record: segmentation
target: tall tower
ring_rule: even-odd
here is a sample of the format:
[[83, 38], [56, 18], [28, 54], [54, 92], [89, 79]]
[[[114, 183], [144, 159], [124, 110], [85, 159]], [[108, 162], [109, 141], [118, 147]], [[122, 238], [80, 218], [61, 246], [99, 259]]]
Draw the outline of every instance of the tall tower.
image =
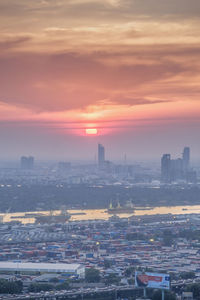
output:
[[189, 169], [190, 161], [190, 149], [189, 147], [185, 147], [183, 151], [182, 157], [183, 161], [183, 167], [184, 171], [187, 171]]
[[171, 167], [171, 155], [169, 154], [165, 154], [162, 156], [161, 163], [161, 181], [165, 183], [170, 183], [170, 179]]
[[98, 162], [99, 166], [102, 166], [104, 164], [105, 160], [105, 149], [103, 145], [99, 144], [98, 145]]

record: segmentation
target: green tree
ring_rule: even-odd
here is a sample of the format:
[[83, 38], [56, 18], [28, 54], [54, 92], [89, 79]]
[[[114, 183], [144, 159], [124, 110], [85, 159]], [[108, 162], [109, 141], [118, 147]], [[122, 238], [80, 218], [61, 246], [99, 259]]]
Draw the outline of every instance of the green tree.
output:
[[200, 284], [199, 283], [195, 283], [193, 284], [192, 284], [187, 287], [187, 291], [193, 292], [193, 297], [195, 298], [199, 298], [200, 292]]
[[164, 230], [163, 235], [163, 245], [166, 246], [172, 246], [173, 242], [173, 236], [171, 231], [169, 230]]
[[[177, 274], [173, 272], [169, 272], [170, 278], [171, 280], [175, 280], [178, 279], [178, 275]], [[165, 273], [165, 272], [164, 271], [164, 273]]]
[[109, 274], [105, 279], [105, 281], [106, 285], [110, 285], [115, 284], [115, 285], [119, 284], [120, 280], [120, 278], [115, 274]]
[[29, 292], [36, 292], [45, 291], [49, 291], [54, 289], [54, 286], [52, 284], [44, 283], [32, 283], [29, 287], [29, 289], [28, 287]]
[[4, 279], [0, 279], [0, 293], [15, 294], [21, 293], [23, 288], [23, 283], [20, 281], [13, 281], [11, 282]]
[[[151, 269], [153, 268], [145, 267], [145, 272], [153, 272], [155, 270]], [[166, 272], [162, 272], [160, 273], [164, 273]]]
[[112, 263], [108, 260], [104, 260], [104, 266], [106, 269], [111, 267]]
[[56, 286], [56, 290], [68, 290], [69, 288], [69, 283], [70, 282], [66, 281], [62, 283], [61, 283]]
[[135, 240], [146, 240], [146, 236], [144, 234], [135, 232], [131, 232], [133, 233], [127, 233], [126, 235], [126, 239], [130, 241]]
[[195, 278], [195, 273], [191, 271], [189, 272], [184, 272], [180, 273], [180, 277], [183, 279], [191, 279]]
[[[151, 299], [154, 300], [161, 300], [162, 298], [162, 294], [161, 290], [156, 290], [152, 292], [152, 294]], [[174, 293], [170, 291], [165, 291], [165, 300], [176, 300], [176, 297]]]
[[131, 267], [130, 267], [126, 269], [124, 273], [125, 276], [127, 277], [134, 276], [135, 270], [135, 268]]
[[58, 283], [59, 281], [59, 279], [55, 277], [54, 277], [50, 279], [49, 282], [54, 283]]
[[91, 269], [86, 269], [85, 274], [85, 280], [88, 282], [92, 283], [99, 282], [101, 278], [100, 279], [100, 274], [99, 270], [98, 270], [94, 268], [89, 268]]
[[130, 285], [134, 285], [135, 283], [135, 279], [133, 278], [129, 279], [128, 280], [128, 284]]

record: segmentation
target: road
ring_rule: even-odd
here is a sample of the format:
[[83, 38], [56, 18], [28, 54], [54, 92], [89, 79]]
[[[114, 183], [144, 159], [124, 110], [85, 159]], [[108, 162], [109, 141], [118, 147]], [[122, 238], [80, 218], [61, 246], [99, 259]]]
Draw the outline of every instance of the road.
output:
[[67, 290], [59, 291], [54, 291], [35, 293], [29, 293], [21, 295], [4, 295], [0, 296], [0, 300], [15, 300], [13, 299], [20, 300], [30, 299], [39, 300], [37, 299], [43, 300], [50, 299], [54, 300], [61, 299], [66, 299], [66, 295], [68, 297], [72, 297], [80, 295], [83, 300], [85, 295], [91, 294], [109, 292], [116, 293], [116, 295], [118, 291], [133, 290], [139, 289], [133, 286], [110, 286], [112, 287], [96, 288], [80, 290], [73, 290], [65, 291]]

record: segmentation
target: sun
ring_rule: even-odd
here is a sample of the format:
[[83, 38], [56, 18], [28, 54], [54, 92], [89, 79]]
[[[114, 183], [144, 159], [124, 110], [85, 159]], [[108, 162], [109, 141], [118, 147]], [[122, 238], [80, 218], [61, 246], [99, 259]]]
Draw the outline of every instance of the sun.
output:
[[87, 128], [86, 130], [85, 128], [86, 135], [97, 135], [98, 132], [96, 128]]

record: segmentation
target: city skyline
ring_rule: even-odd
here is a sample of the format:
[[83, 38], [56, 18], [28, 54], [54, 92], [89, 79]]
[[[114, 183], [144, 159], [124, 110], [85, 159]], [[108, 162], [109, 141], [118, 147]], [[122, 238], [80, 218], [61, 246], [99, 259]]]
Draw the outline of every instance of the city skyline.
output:
[[[20, 161], [20, 165], [22, 169], [26, 169], [28, 164], [28, 169], [31, 169], [34, 164], [36, 159], [36, 165], [43, 163], [54, 162], [54, 163], [58, 162], [58, 164], [68, 165], [72, 162], [76, 164], [78, 163], [85, 164], [89, 163], [93, 163], [99, 166], [106, 166], [107, 164], [118, 163], [126, 165], [126, 164], [145, 163], [154, 163], [156, 168], [159, 165], [161, 156], [161, 170], [162, 168], [162, 158], [166, 156], [170, 158], [168, 159], [174, 161], [182, 160], [182, 169], [187, 170], [194, 167], [195, 165], [198, 166], [199, 161], [194, 159], [192, 149], [188, 146], [184, 146], [182, 154], [182, 157], [180, 157], [180, 148], [178, 153], [174, 155], [174, 153], [170, 151], [168, 153], [166, 150], [164, 154], [161, 153], [160, 156], [156, 157], [153, 159], [147, 159], [140, 160], [131, 156], [128, 158], [126, 153], [121, 153], [121, 156], [117, 159], [112, 157], [112, 148], [111, 153], [107, 152], [107, 147], [103, 144], [99, 143], [95, 145], [95, 149], [93, 155], [89, 158], [78, 159], [70, 160], [68, 156], [63, 157], [59, 157], [52, 159], [43, 159], [40, 157], [32, 156], [28, 153], [22, 155], [10, 161], [11, 165], [13, 163], [15, 164]], [[9, 163], [9, 160], [5, 160], [4, 163]], [[0, 164], [4, 161], [0, 159]]]
[[[180, 155], [180, 148], [178, 148], [176, 152], [172, 151], [168, 146], [168, 151], [164, 150], [163, 153], [159, 153], [158, 155], [153, 157], [149, 157], [146, 155], [143, 157], [138, 157], [133, 155], [133, 152], [130, 156], [126, 154], [129, 153], [128, 149], [124, 149], [124, 152], [119, 153], [119, 156], [113, 156], [113, 150], [112, 145], [108, 145], [97, 142], [98, 143], [94, 142], [91, 149], [90, 156], [87, 155], [75, 158], [71, 157], [71, 158], [65, 154], [60, 156], [54, 156], [50, 157], [48, 156], [44, 157], [35, 155], [33, 152], [24, 152], [19, 154], [12, 158], [7, 157], [7, 159], [0, 158], [0, 162], [6, 161], [7, 163], [10, 159], [10, 162], [17, 162], [20, 158], [21, 162], [23, 159], [28, 161], [30, 159], [35, 159], [39, 162], [45, 162], [52, 161], [56, 162], [61, 160], [67, 162], [71, 161], [74, 162], [93, 162], [96, 164], [100, 165], [110, 161], [114, 161], [122, 163], [134, 163], [138, 161], [160, 163], [160, 157], [165, 155], [169, 155], [175, 157], [172, 159], [179, 159]], [[200, 162], [199, 156], [194, 157], [193, 149], [189, 146], [183, 146], [182, 159], [183, 159], [184, 155], [186, 160], [190, 161], [185, 164], [191, 163], [194, 164]], [[149, 152], [147, 150], [146, 154]], [[191, 154], [192, 151], [192, 156]], [[189, 160], [188, 158], [189, 155]]]

